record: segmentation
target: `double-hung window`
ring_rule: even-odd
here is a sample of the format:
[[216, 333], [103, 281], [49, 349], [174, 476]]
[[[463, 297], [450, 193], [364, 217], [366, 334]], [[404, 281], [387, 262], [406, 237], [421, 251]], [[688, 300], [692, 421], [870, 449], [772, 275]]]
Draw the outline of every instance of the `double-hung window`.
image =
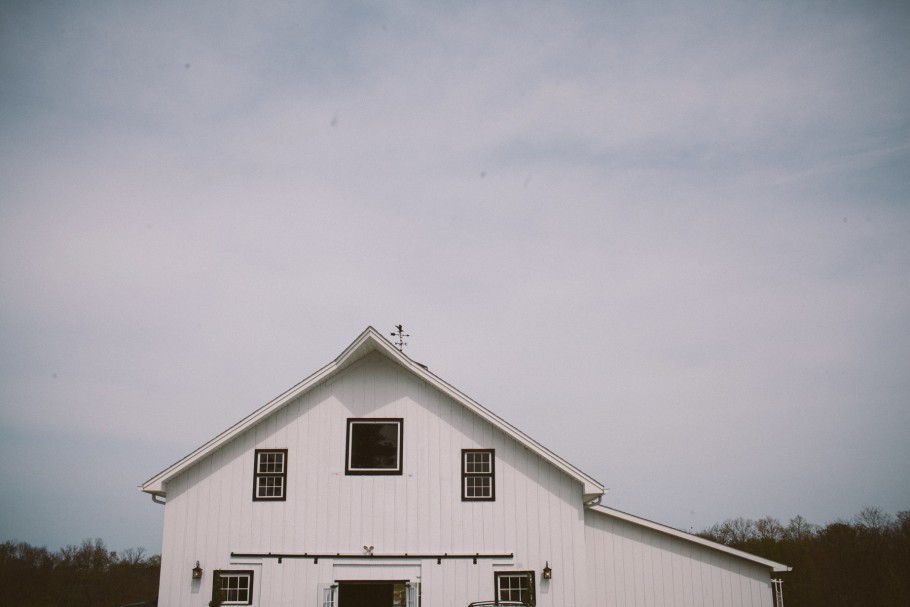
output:
[[402, 475], [403, 425], [403, 418], [349, 418], [347, 424], [346, 462], [345, 471], [347, 475]]
[[495, 501], [495, 451], [491, 449], [463, 449], [462, 454], [462, 501]]
[[495, 572], [495, 578], [496, 592], [495, 596], [497, 601], [515, 601], [522, 602], [531, 607], [536, 606], [535, 577], [533, 571], [519, 571], [514, 572]]
[[253, 570], [215, 570], [213, 581], [213, 601], [221, 600], [220, 605], [252, 605], [253, 580]]
[[253, 499], [257, 501], [281, 501], [286, 500], [287, 492], [287, 449], [256, 449], [255, 454], [254, 484]]

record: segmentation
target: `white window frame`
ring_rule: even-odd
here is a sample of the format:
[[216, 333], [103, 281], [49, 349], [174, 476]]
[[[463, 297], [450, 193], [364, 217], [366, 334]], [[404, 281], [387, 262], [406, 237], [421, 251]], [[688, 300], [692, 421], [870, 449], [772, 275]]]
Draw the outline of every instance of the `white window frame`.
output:
[[[461, 491], [463, 501], [495, 501], [495, 449], [462, 449], [461, 464], [462, 462]], [[478, 486], [469, 487], [469, 483], [479, 479], [488, 479], [488, 485], [483, 493], [477, 494]], [[488, 457], [487, 467], [479, 469], [477, 461], [468, 462], [479, 455], [484, 455]]]
[[[288, 449], [256, 449], [254, 459], [253, 501], [286, 501], [287, 495]], [[279, 481], [280, 489], [278, 493], [270, 495], [268, 491], [262, 492], [263, 487], [259, 481]], [[264, 456], [274, 456], [281, 455], [281, 470], [275, 470], [273, 466], [270, 470], [269, 465], [274, 466], [274, 462], [264, 461]], [[272, 489], [276, 485], [271, 485]]]
[[[402, 475], [403, 471], [403, 418], [348, 418], [347, 425], [345, 475]], [[356, 425], [380, 425], [395, 424], [397, 428], [396, 437], [397, 443], [396, 460], [394, 467], [356, 467], [352, 464], [355, 446], [353, 432]]]
[[[531, 607], [536, 606], [536, 594], [535, 571], [499, 571], [494, 573], [495, 581], [495, 596], [497, 602], [512, 601], [523, 601]], [[527, 579], [527, 597], [521, 597], [519, 588], [519, 597], [512, 597], [511, 594], [516, 588], [503, 588], [501, 582], [507, 579]], [[502, 595], [508, 593], [506, 596]]]
[[[252, 570], [215, 570], [213, 580], [213, 594], [212, 598], [215, 599], [215, 593], [219, 591], [225, 591], [222, 580], [229, 578], [246, 579], [246, 599], [242, 600], [238, 597], [232, 600], [226, 595], [222, 605], [251, 605], [253, 600], [253, 595], [254, 573]], [[238, 584], [237, 589], [238, 594], [242, 590]], [[230, 587], [227, 591], [231, 591]]]

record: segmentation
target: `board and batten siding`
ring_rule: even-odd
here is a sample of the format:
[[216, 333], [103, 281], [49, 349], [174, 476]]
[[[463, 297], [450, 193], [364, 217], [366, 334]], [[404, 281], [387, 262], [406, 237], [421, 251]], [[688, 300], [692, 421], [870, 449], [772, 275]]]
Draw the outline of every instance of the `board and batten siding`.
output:
[[[386, 356], [373, 352], [317, 385], [167, 482], [159, 605], [205, 607], [211, 597], [212, 572], [216, 569], [250, 569], [254, 571], [254, 606], [319, 606], [318, 588], [363, 563], [328, 559], [291, 559], [231, 560], [230, 553], [363, 553], [363, 545], [374, 546], [374, 554], [514, 553], [514, 558], [498, 561], [427, 560], [403, 563], [410, 575], [419, 570], [424, 606], [461, 607], [471, 601], [494, 598], [494, 570], [535, 570], [539, 607], [588, 604], [582, 484]], [[346, 422], [350, 418], [403, 418], [403, 474], [399, 476], [345, 476]], [[462, 502], [461, 497], [461, 450], [465, 448], [495, 448], [496, 496], [495, 502]], [[252, 501], [254, 449], [288, 449], [287, 500], [275, 502]], [[198, 559], [204, 571], [202, 581], [191, 581], [190, 571]], [[553, 581], [539, 579], [545, 561], [553, 568]]]
[[592, 595], [590, 604], [600, 607], [624, 606], [662, 607], [773, 607], [769, 569], [765, 566], [721, 553], [716, 550], [593, 510], [585, 512], [588, 578]]

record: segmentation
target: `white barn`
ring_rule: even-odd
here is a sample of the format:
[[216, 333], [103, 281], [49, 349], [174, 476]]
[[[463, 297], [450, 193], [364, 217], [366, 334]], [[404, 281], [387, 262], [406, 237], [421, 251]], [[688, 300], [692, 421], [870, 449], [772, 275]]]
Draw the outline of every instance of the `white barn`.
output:
[[787, 567], [600, 505], [604, 486], [474, 401], [398, 350], [370, 326], [335, 360], [139, 487], [165, 506], [159, 605], [169, 607], [204, 607], [217, 598], [225, 604], [270, 607], [464, 607], [476, 600], [517, 600], [540, 607], [621, 606], [718, 606], [773, 607], [771, 574]]

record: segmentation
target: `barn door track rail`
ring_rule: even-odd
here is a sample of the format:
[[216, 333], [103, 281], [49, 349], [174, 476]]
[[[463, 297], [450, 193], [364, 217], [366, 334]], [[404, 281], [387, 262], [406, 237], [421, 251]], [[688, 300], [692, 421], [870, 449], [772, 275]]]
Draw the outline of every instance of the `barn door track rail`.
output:
[[396, 554], [347, 554], [337, 553], [333, 554], [325, 553], [321, 554], [305, 553], [239, 553], [231, 552], [231, 558], [255, 558], [259, 559], [274, 558], [280, 563], [285, 559], [313, 559], [314, 564], [318, 563], [320, 558], [330, 559], [385, 560], [403, 559], [412, 560], [435, 559], [439, 565], [445, 559], [471, 559], [476, 566], [478, 559], [514, 559], [514, 553], [504, 554], [483, 554], [479, 553], [469, 554], [414, 554], [410, 553]]

